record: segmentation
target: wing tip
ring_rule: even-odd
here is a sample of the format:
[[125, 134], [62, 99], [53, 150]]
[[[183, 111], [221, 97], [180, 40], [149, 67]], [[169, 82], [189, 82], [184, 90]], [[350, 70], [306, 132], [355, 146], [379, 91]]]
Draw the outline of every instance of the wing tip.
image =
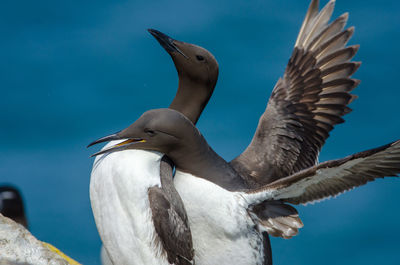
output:
[[301, 41], [304, 37], [304, 32], [307, 27], [308, 23], [316, 16], [317, 16], [319, 9], [319, 0], [312, 0], [307, 10], [305, 18], [304, 18], [299, 32], [294, 46], [297, 47], [301, 46], [300, 43]]
[[360, 45], [358, 44], [353, 45], [349, 46], [349, 48], [352, 48], [355, 55], [357, 53], [360, 47]]
[[360, 67], [362, 63], [361, 61], [353, 61], [355, 62], [351, 62], [354, 64], [355, 70], [353, 73], [358, 70], [359, 66]]
[[[352, 97], [349, 99], [348, 104], [351, 104], [354, 100], [358, 99], [358, 95], [351, 94], [350, 96]], [[344, 113], [347, 114], [349, 113], [353, 110], [349, 108], [350, 110], [351, 111]]]
[[355, 26], [351, 26], [345, 30], [350, 34], [351, 37], [354, 33], [355, 31]]
[[349, 17], [349, 12], [346, 12], [344, 13], [337, 18], [342, 19], [343, 19], [347, 21]]
[[333, 7], [332, 7], [333, 9], [336, 3], [336, 0], [330, 0], [326, 5], [326, 6], [330, 6], [329, 7], [333, 5]]
[[361, 80], [359, 79], [352, 79], [354, 78], [350, 79], [354, 82], [353, 83], [351, 87], [351, 91], [352, 90], [358, 86], [361, 82]]
[[318, 11], [319, 7], [319, 0], [312, 0], [307, 11], [307, 14], [311, 14], [316, 12], [314, 11]]

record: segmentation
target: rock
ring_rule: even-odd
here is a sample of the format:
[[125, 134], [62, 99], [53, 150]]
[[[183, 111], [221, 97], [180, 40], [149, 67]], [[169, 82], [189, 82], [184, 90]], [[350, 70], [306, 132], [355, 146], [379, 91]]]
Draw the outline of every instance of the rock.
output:
[[6, 217], [0, 214], [0, 265], [52, 265], [79, 265], [79, 263], [70, 258], [53, 246], [38, 240], [26, 229], [21, 225]]

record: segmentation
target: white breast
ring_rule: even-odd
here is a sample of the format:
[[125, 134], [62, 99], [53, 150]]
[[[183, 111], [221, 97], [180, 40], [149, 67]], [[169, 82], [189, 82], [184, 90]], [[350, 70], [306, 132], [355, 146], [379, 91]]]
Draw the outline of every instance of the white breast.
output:
[[255, 225], [247, 213], [247, 204], [239, 192], [230, 192], [204, 179], [177, 170], [174, 180], [174, 184], [184, 203], [188, 216], [191, 229], [195, 253], [195, 260], [197, 265], [230, 265], [234, 264], [239, 265], [246, 265], [250, 264], [255, 265], [262, 264], [263, 256], [262, 235], [256, 230]]
[[[93, 166], [90, 184], [90, 196], [92, 208], [98, 230], [104, 245], [115, 265], [148, 264], [169, 264], [161, 253], [161, 247], [153, 242], [156, 235], [152, 219], [147, 192], [149, 187], [156, 186], [160, 186], [160, 161], [163, 154], [156, 152], [137, 150], [126, 150], [97, 156]], [[109, 143], [106, 147], [118, 143], [117, 140]]]

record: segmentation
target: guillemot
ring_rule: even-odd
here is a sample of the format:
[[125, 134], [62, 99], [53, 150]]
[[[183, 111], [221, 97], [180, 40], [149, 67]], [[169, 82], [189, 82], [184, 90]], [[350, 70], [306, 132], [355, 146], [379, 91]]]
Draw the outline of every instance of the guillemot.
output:
[[[265, 111], [261, 116], [253, 138], [245, 151], [230, 162], [231, 166], [249, 183], [251, 188], [257, 188], [315, 165], [318, 161], [318, 155], [330, 132], [338, 124], [344, 122], [342, 117], [352, 110], [347, 106], [357, 97], [351, 93], [361, 81], [350, 77], [357, 71], [361, 63], [351, 61], [359, 49], [359, 45], [346, 46], [354, 31], [354, 27], [345, 28], [348, 18], [348, 13], [343, 14], [329, 24], [335, 5], [335, 1], [331, 0], [319, 12], [319, 0], [312, 0], [301, 27], [291, 56], [282, 78], [278, 80], [271, 94]], [[263, 224], [270, 235], [286, 238], [290, 238], [298, 233], [298, 229], [303, 226], [296, 209], [288, 205], [277, 202], [271, 203], [266, 201], [266, 205], [258, 207], [257, 215], [264, 220]]]
[[[187, 216], [182, 202], [172, 183], [172, 166], [160, 152], [138, 150], [128, 150], [97, 157], [94, 162], [90, 184], [90, 196], [92, 208], [98, 230], [106, 250], [107, 255], [114, 265], [145, 264], [192, 264], [194, 258], [190, 228], [188, 225]], [[213, 55], [205, 49], [195, 45], [176, 40], [154, 29], [148, 30], [170, 55], [178, 72], [179, 80], [177, 93], [169, 108], [182, 112], [195, 124], [212, 94], [218, 77], [218, 64]], [[112, 141], [105, 148], [117, 144], [111, 136], [92, 143], [89, 146], [99, 142]], [[148, 129], [147, 134], [152, 135], [152, 131]]]
[[[158, 109], [145, 112], [137, 121], [127, 128], [111, 136], [115, 139], [120, 139], [124, 141], [97, 152], [93, 156], [132, 149], [151, 150], [164, 153], [172, 160], [176, 167], [174, 184], [185, 204], [193, 237], [196, 264], [206, 265], [217, 264], [258, 265], [265, 264], [262, 242], [263, 238], [262, 233], [266, 231], [265, 227], [257, 215], [257, 208], [265, 202], [272, 201], [281, 201], [294, 204], [314, 202], [331, 197], [379, 178], [391, 176], [397, 176], [400, 172], [400, 140], [380, 147], [359, 153], [340, 159], [325, 162], [280, 179], [256, 189], [238, 189], [239, 185], [231, 190], [223, 188], [225, 181], [240, 183], [241, 178], [235, 171], [230, 164], [213, 151], [199, 131], [192, 122], [179, 112], [169, 109]], [[154, 132], [149, 135], [148, 130]]]
[[[354, 31], [353, 27], [344, 30], [348, 17], [348, 13], [343, 14], [334, 21], [328, 24], [334, 8], [334, 1], [330, 1], [319, 13], [319, 1], [312, 0], [299, 33], [292, 56], [287, 67], [283, 78], [279, 79], [272, 93], [266, 111], [261, 117], [254, 137], [248, 148], [239, 156], [229, 163], [234, 170], [230, 176], [221, 176], [221, 178], [212, 178], [213, 182], [230, 191], [259, 188], [273, 181], [293, 174], [316, 164], [319, 152], [324, 142], [335, 125], [343, 121], [342, 116], [350, 112], [348, 104], [356, 97], [349, 93], [358, 85], [359, 81], [349, 77], [358, 69], [360, 63], [351, 61], [358, 49], [358, 45], [346, 46]], [[263, 226], [262, 231], [266, 231], [271, 235], [289, 238], [296, 235], [302, 224], [295, 209], [289, 205], [283, 204], [283, 200], [264, 201], [252, 210]], [[264, 258], [265, 265], [271, 263]]]
[[24, 226], [26, 228], [28, 228], [28, 223], [25, 212], [24, 207], [23, 199], [21, 194], [18, 189], [12, 186], [8, 185], [2, 185], [0, 188], [0, 213], [5, 216]]

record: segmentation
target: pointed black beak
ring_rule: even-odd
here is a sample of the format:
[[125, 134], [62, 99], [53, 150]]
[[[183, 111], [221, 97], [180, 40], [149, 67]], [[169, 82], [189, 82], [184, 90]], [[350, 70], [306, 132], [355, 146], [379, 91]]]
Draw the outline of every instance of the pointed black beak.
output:
[[187, 59], [189, 58], [174, 44], [174, 41], [176, 41], [167, 35], [157, 30], [153, 29], [148, 29], [149, 33], [155, 37], [156, 39], [160, 44], [168, 53], [173, 52], [177, 52], [182, 55]]
[[98, 139], [90, 143], [87, 147], [88, 148], [96, 144], [97, 144], [110, 141], [122, 139], [118, 136], [118, 133], [114, 133], [116, 134], [112, 134]]
[[115, 140], [121, 140], [125, 139], [125, 141], [123, 141], [110, 147], [101, 150], [101, 151], [94, 153], [91, 157], [106, 153], [112, 152], [115, 151], [120, 151], [125, 149], [130, 145], [135, 143], [146, 142], [144, 139], [138, 138], [122, 138], [117, 134], [119, 133], [115, 133], [101, 138], [91, 143], [87, 146], [87, 148], [96, 144]]

